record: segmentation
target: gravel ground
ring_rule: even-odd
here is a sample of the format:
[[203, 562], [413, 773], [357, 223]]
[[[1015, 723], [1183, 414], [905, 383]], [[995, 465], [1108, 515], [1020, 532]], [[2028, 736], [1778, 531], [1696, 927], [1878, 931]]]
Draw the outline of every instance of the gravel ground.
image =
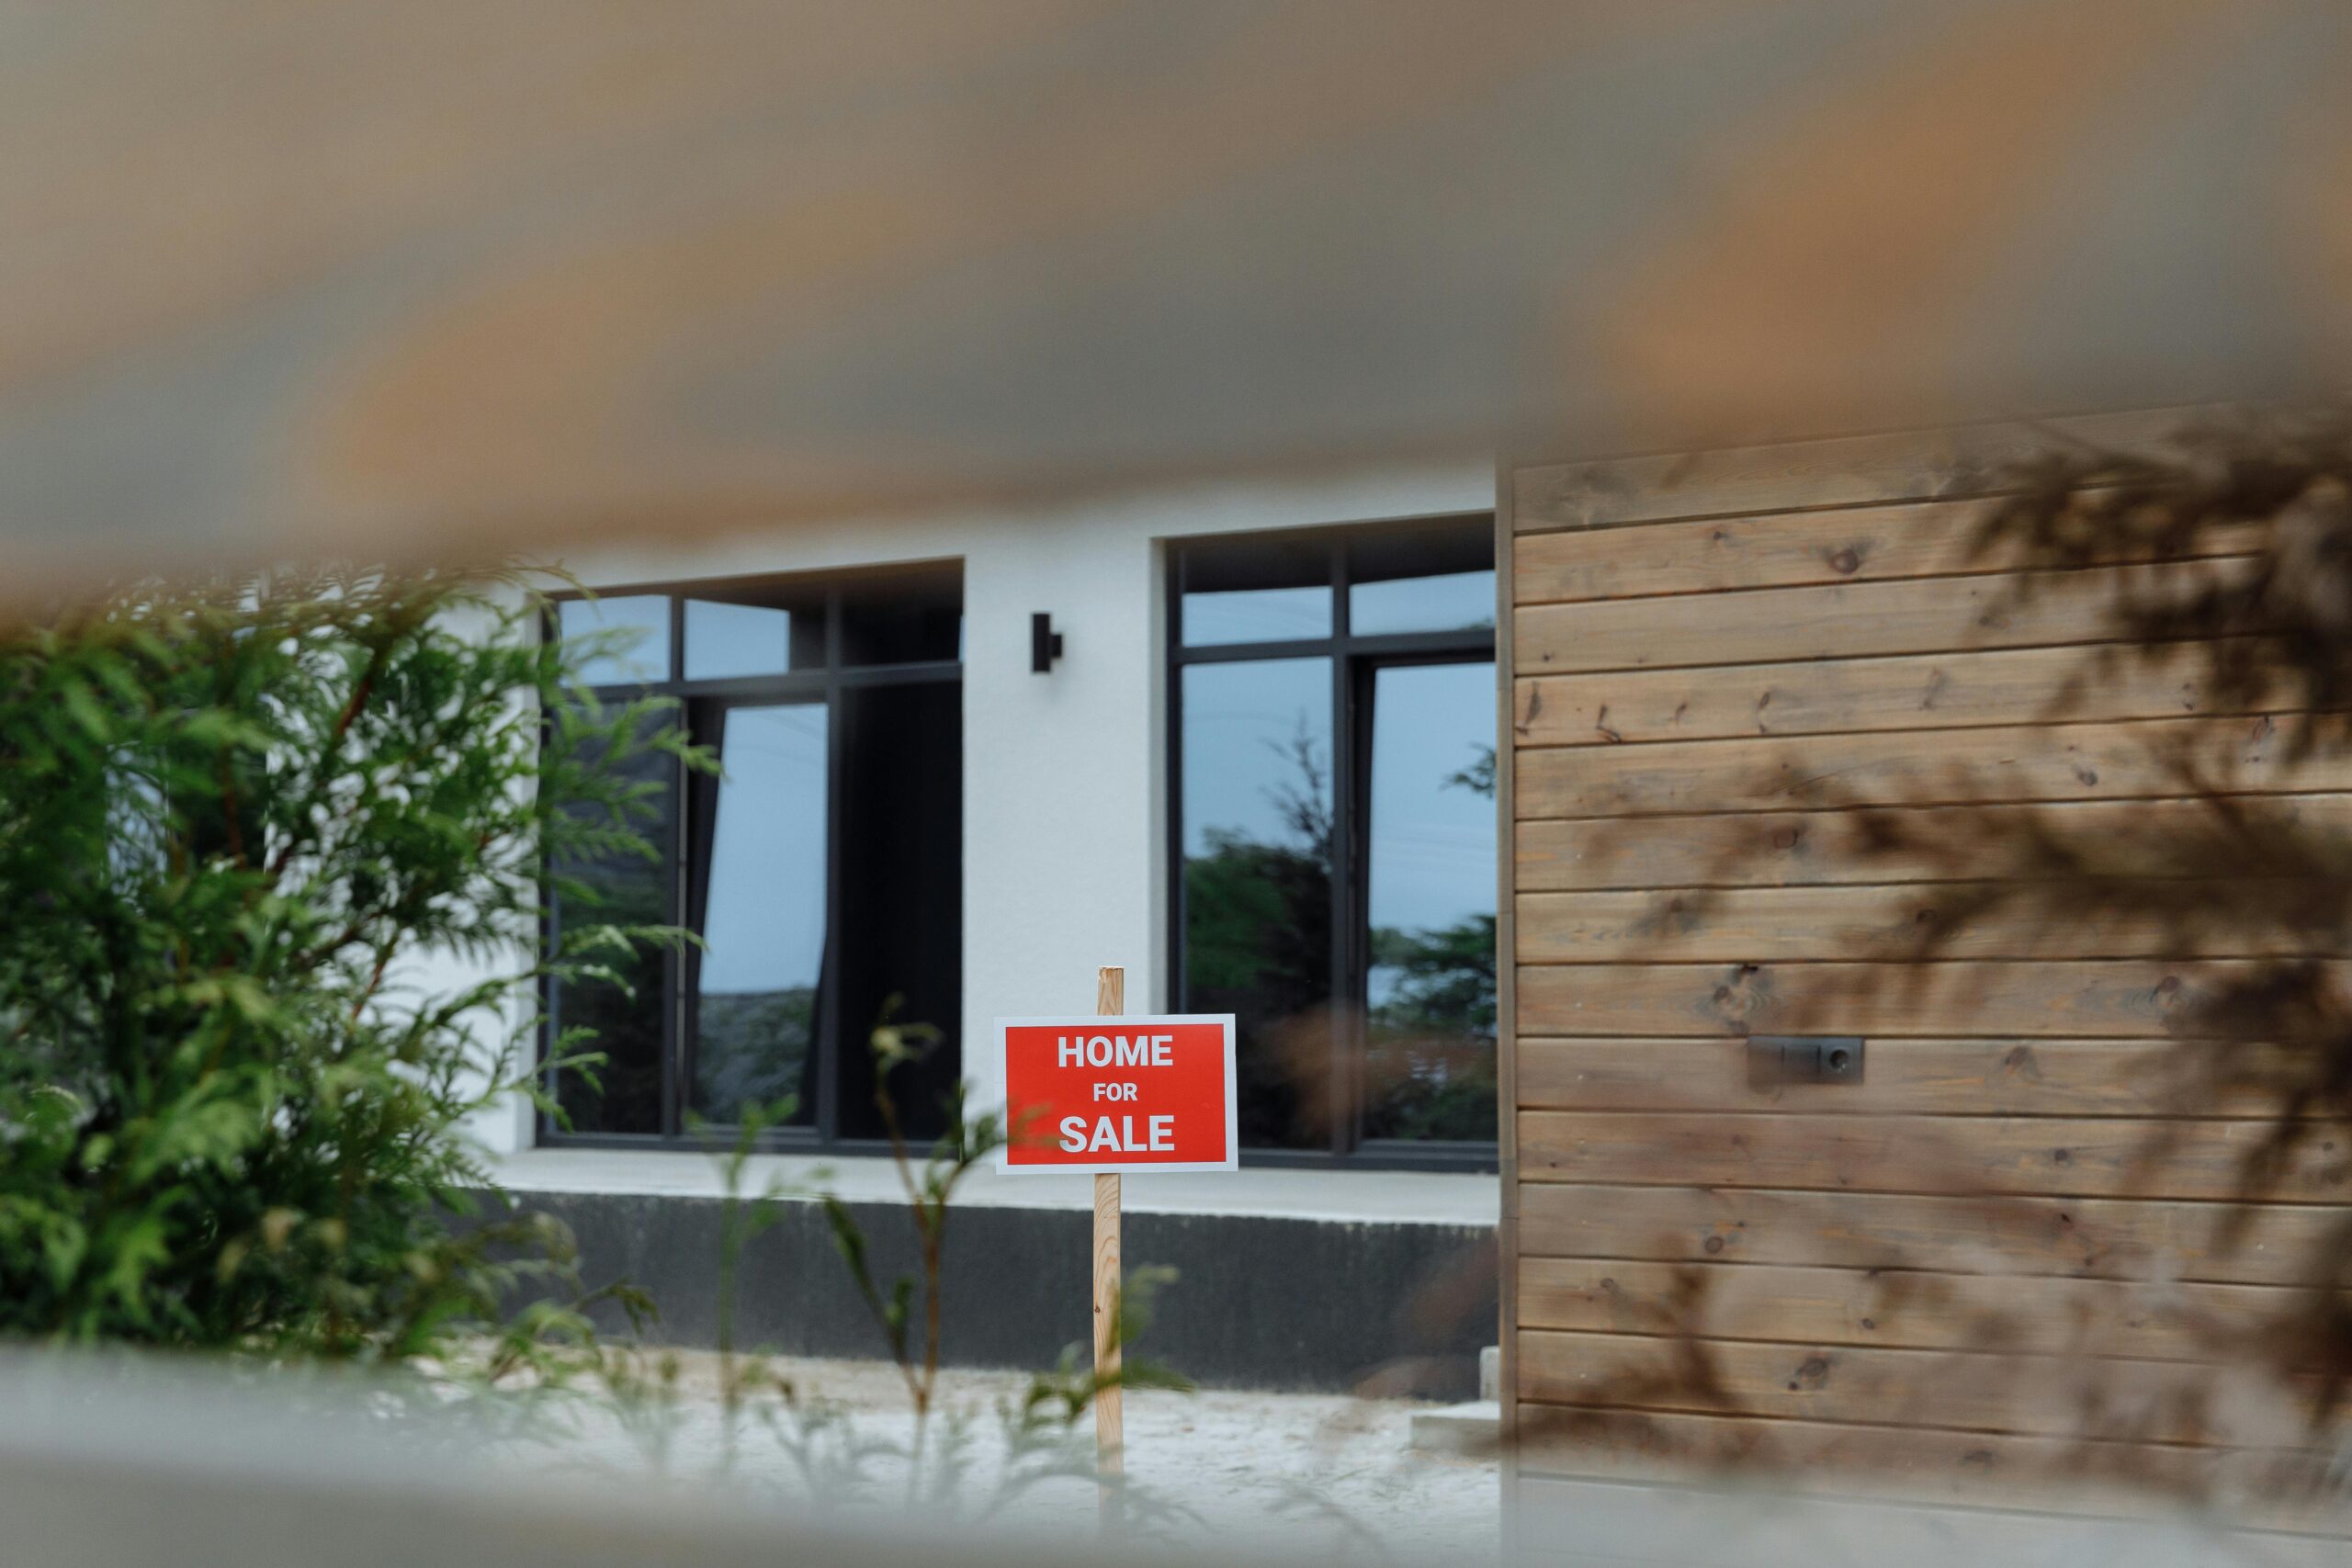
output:
[[[815, 1507], [923, 1516], [925, 1522], [1056, 1535], [1097, 1528], [1091, 1419], [1055, 1445], [1017, 1454], [996, 1411], [1027, 1386], [1025, 1374], [946, 1371], [918, 1477], [907, 1456], [914, 1430], [905, 1386], [888, 1362], [775, 1359], [771, 1365], [799, 1394], [796, 1412], [765, 1402], [768, 1417], [741, 1421], [729, 1457], [713, 1357], [681, 1354], [677, 1394], [661, 1416], [589, 1418], [575, 1439], [553, 1450], [560, 1463], [667, 1473], [687, 1481], [778, 1488]], [[1412, 1402], [1217, 1390], [1189, 1393], [1127, 1391], [1125, 1465], [1134, 1514], [1147, 1532], [1184, 1542], [1243, 1541], [1263, 1548], [1376, 1562], [1383, 1555], [1476, 1563], [1495, 1561], [1500, 1514], [1495, 1461], [1417, 1451], [1407, 1447]]]

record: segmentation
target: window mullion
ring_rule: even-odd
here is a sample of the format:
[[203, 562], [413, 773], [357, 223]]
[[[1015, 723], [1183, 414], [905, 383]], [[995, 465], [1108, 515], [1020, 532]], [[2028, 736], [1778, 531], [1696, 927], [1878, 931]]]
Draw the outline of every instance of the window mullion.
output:
[[[688, 966], [684, 949], [673, 942], [664, 953], [666, 999], [662, 1128], [665, 1137], [682, 1137], [688, 1093], [685, 1077], [689, 1023], [686, 987]], [[683, 926], [688, 910], [687, 880], [691, 871], [692, 825], [691, 783], [682, 762], [673, 759], [671, 764], [673, 783], [670, 818], [672, 853], [670, 924]], [[673, 595], [668, 598], [668, 694], [676, 705], [676, 721], [689, 742], [694, 739], [689, 713], [679, 685], [684, 674], [684, 605], [683, 597]]]
[[1334, 537], [1331, 548], [1330, 581], [1333, 597], [1331, 811], [1332, 954], [1331, 964], [1330, 1146], [1335, 1155], [1350, 1154], [1360, 1140], [1355, 1040], [1357, 1003], [1355, 910], [1359, 901], [1356, 893], [1355, 729], [1354, 671], [1349, 651], [1348, 558], [1343, 538]]
[[841, 826], [842, 801], [847, 775], [847, 755], [840, 679], [842, 661], [842, 596], [837, 585], [827, 590], [825, 627], [826, 785], [825, 910], [819, 1007], [821, 1024], [810, 1044], [818, 1051], [818, 1098], [813, 1124], [820, 1145], [831, 1145], [839, 1136], [842, 1054], [850, 1039], [842, 1019], [842, 846]]
[[1163, 694], [1165, 715], [1161, 729], [1167, 749], [1162, 787], [1166, 827], [1165, 846], [1169, 919], [1166, 944], [1166, 994], [1170, 1010], [1180, 1013], [1191, 1010], [1185, 935], [1188, 909], [1183, 826], [1182, 695], [1184, 667], [1182, 659], [1182, 548], [1164, 543], [1162, 559], [1165, 581]]
[[[678, 943], [665, 944], [662, 960], [664, 1002], [662, 1012], [663, 1049], [662, 1135], [672, 1140], [682, 1136], [685, 1096], [684, 1081], [686, 1019], [685, 955]], [[670, 778], [668, 908], [664, 918], [673, 926], [682, 925], [686, 911], [685, 885], [690, 861], [688, 780], [682, 761], [673, 756], [668, 762]], [[682, 701], [673, 720], [684, 729], [689, 722]]]

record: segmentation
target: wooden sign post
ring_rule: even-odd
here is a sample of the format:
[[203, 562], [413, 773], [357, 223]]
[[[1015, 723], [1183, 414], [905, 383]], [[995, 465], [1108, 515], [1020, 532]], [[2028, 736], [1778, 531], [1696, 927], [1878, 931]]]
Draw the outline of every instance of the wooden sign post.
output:
[[1011, 1136], [1001, 1154], [1004, 1172], [1093, 1175], [1091, 1284], [1093, 1363], [1101, 1385], [1093, 1401], [1104, 1528], [1116, 1529], [1124, 1438], [1120, 1321], [1124, 1315], [1122, 1258], [1122, 1173], [1127, 1170], [1227, 1171], [1238, 1168], [1233, 1015], [1126, 1016], [1124, 1010], [1124, 968], [1099, 968], [1096, 1013], [1091, 1017], [999, 1019], [996, 1027]]
[[[1118, 1516], [1117, 1483], [1123, 1473], [1123, 1391], [1116, 1380], [1122, 1363], [1117, 1325], [1119, 1297], [1122, 1286], [1122, 1176], [1115, 1170], [1094, 1175], [1091, 1290], [1093, 1361], [1098, 1379], [1104, 1380], [1094, 1403], [1101, 1511], [1105, 1528], [1115, 1528]], [[1104, 966], [1098, 969], [1097, 1016], [1114, 1017], [1124, 1013], [1124, 967]]]

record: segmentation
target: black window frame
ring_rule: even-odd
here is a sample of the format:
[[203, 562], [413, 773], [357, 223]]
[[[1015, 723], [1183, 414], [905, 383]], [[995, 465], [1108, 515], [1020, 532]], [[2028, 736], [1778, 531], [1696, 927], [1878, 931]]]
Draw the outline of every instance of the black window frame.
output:
[[[1164, 850], [1167, 868], [1166, 989], [1177, 1011], [1187, 1010], [1183, 756], [1183, 671], [1193, 665], [1317, 657], [1329, 658], [1332, 672], [1331, 752], [1334, 841], [1341, 848], [1333, 869], [1333, 991], [1352, 1005], [1332, 1009], [1331, 1069], [1349, 1092], [1349, 1115], [1334, 1118], [1329, 1148], [1244, 1147], [1239, 1153], [1244, 1167], [1499, 1172], [1499, 1134], [1489, 1140], [1362, 1139], [1364, 1009], [1369, 976], [1368, 889], [1371, 727], [1364, 718], [1376, 670], [1398, 665], [1492, 662], [1499, 670], [1498, 625], [1445, 630], [1353, 635], [1351, 624], [1351, 547], [1366, 540], [1391, 540], [1439, 529], [1483, 532], [1491, 570], [1495, 514], [1486, 512], [1361, 524], [1191, 536], [1163, 541], [1166, 746]], [[1196, 549], [1319, 544], [1327, 549], [1332, 600], [1330, 631], [1317, 637], [1186, 646], [1182, 617], [1187, 561]], [[1497, 845], [1508, 843], [1498, 821]]]
[[[541, 620], [541, 637], [559, 639], [560, 607], [567, 603], [650, 595], [671, 600], [667, 679], [588, 686], [602, 700], [665, 695], [677, 703], [677, 723], [688, 722], [688, 704], [809, 703], [826, 707], [827, 824], [825, 921], [828, 939], [819, 986], [819, 1033], [809, 1046], [818, 1055], [818, 1106], [811, 1124], [764, 1128], [753, 1145], [763, 1152], [888, 1156], [893, 1148], [887, 1137], [841, 1137], [841, 962], [835, 935], [843, 930], [843, 852], [838, 819], [849, 763], [841, 697], [848, 690], [928, 683], [962, 688], [965, 660], [956, 659], [854, 665], [844, 661], [844, 602], [850, 595], [904, 580], [955, 571], [959, 623], [967, 575], [962, 557], [837, 570], [636, 583], [549, 595]], [[695, 597], [756, 603], [762, 593], [823, 594], [822, 661], [818, 667], [762, 675], [688, 680], [685, 674], [685, 604]], [[536, 1147], [709, 1150], [715, 1140], [732, 1144], [735, 1123], [711, 1119], [701, 1134], [686, 1128], [684, 1093], [692, 1074], [688, 954], [672, 949], [662, 955], [661, 1130], [652, 1134], [567, 1130], [543, 1111], [534, 1117]], [[695, 835], [706, 828], [689, 804], [694, 784], [673, 761], [665, 860], [668, 872], [664, 920], [676, 925], [692, 904]], [[535, 1050], [542, 1072], [558, 1026], [551, 980], [542, 979], [537, 995], [542, 1015]], [[555, 940], [560, 911], [547, 897], [538, 934], [542, 953]], [[970, 1021], [961, 1020], [951, 1047], [961, 1055]]]

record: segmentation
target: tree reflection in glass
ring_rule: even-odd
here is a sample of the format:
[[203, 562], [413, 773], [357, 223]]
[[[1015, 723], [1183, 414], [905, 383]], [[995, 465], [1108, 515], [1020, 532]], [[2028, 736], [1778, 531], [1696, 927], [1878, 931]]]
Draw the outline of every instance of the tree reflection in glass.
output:
[[[653, 1134], [661, 1131], [662, 1081], [665, 1045], [662, 1007], [668, 948], [649, 941], [605, 957], [608, 977], [583, 977], [549, 987], [552, 1038], [564, 1039], [573, 1031], [589, 1032], [575, 1044], [605, 1057], [593, 1076], [575, 1072], [560, 1074], [554, 1087], [573, 1130], [594, 1134]], [[674, 919], [665, 869], [655, 861], [618, 852], [549, 863], [550, 901], [555, 919], [568, 931], [603, 925], [635, 927], [668, 925]], [[624, 777], [649, 787], [656, 816], [634, 825], [650, 842], [661, 843], [671, 831], [675, 795], [676, 762], [669, 754], [646, 750], [625, 764]], [[588, 807], [566, 807], [595, 820]]]
[[1368, 878], [1369, 950], [1364, 1038], [1363, 1135], [1367, 1138], [1485, 1141], [1496, 1137], [1496, 822], [1494, 804], [1494, 667], [1484, 662], [1385, 666], [1372, 675]]
[[1330, 763], [1331, 664], [1326, 658], [1190, 664], [1182, 672], [1185, 1004], [1191, 1011], [1236, 1013], [1240, 1134], [1244, 1146], [1329, 1146], [1330, 1129], [1333, 803]]

